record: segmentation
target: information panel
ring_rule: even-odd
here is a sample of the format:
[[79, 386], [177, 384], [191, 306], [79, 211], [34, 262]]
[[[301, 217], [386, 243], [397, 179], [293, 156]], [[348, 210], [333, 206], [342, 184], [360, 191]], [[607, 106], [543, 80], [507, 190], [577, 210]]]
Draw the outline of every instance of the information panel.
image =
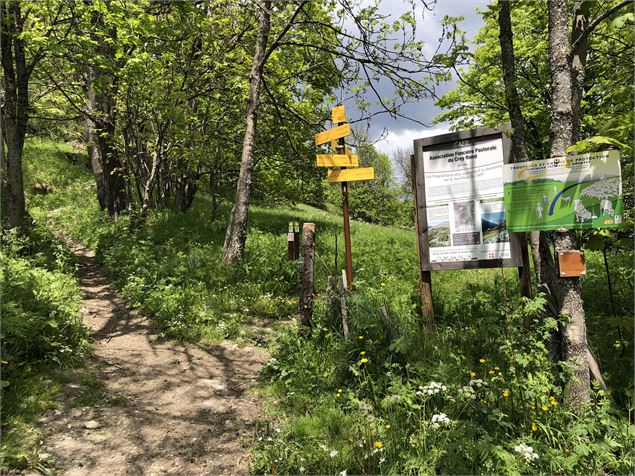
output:
[[504, 173], [505, 201], [509, 230], [521, 232], [535, 230], [580, 229], [613, 227], [621, 225], [623, 218], [623, 204], [619, 151], [604, 152], [570, 156], [505, 165]]
[[419, 195], [423, 195], [426, 202], [421, 204], [425, 214], [426, 236], [425, 250], [430, 269], [512, 266], [520, 265], [517, 253], [512, 253], [512, 244], [506, 225], [506, 216], [504, 204], [503, 169], [505, 156], [510, 154], [508, 138], [499, 130], [481, 128], [474, 130], [417, 140], [415, 145], [420, 151], [416, 166], [422, 169], [417, 177], [417, 187], [423, 184], [423, 193], [417, 195], [417, 202], [421, 201]]

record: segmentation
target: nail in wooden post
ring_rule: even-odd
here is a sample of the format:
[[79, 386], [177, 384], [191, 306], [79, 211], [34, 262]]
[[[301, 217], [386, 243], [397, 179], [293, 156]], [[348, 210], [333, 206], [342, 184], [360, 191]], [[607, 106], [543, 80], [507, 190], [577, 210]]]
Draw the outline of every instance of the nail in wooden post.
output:
[[303, 266], [301, 274], [301, 283], [299, 305], [300, 325], [307, 327], [311, 327], [311, 321], [313, 305], [314, 283], [314, 270], [315, 224], [311, 223], [304, 223], [302, 231], [302, 250]]

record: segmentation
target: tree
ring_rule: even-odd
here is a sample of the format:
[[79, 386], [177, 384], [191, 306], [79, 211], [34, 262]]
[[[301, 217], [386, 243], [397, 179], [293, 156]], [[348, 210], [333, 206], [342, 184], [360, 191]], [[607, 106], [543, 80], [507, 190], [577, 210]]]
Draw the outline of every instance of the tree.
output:
[[[563, 156], [579, 138], [581, 131], [591, 135], [592, 131], [582, 126], [585, 109], [583, 99], [593, 97], [588, 92], [594, 88], [585, 72], [590, 49], [607, 42], [615, 42], [615, 38], [603, 36], [598, 42], [589, 44], [590, 33], [605, 20], [624, 6], [627, 2], [614, 3], [609, 8], [593, 7], [590, 2], [575, 2], [573, 17], [569, 17], [566, 1], [549, 1], [548, 15], [530, 15], [534, 25], [548, 20], [547, 44], [543, 44], [544, 27], [535, 31], [536, 37], [522, 36], [521, 51], [532, 45], [536, 54], [542, 56], [548, 52], [549, 80], [543, 82], [551, 88], [542, 87], [543, 81], [532, 80], [523, 73], [531, 59], [515, 60], [512, 39], [512, 16], [510, 12], [510, 2], [503, 2], [487, 14], [497, 11], [501, 66], [504, 83], [504, 101], [500, 101], [500, 87], [495, 84], [496, 74], [488, 76], [478, 62], [462, 79], [462, 91], [457, 91], [441, 100], [447, 105], [457, 104], [456, 100], [463, 94], [482, 97], [484, 106], [479, 114], [473, 114], [471, 120], [485, 117], [484, 110], [497, 111], [492, 117], [509, 115], [513, 128], [512, 138], [515, 156], [540, 158], [544, 144], [536, 139], [529, 148], [525, 140], [525, 126], [530, 123], [537, 131], [544, 122], [550, 127], [549, 156]], [[589, 400], [589, 373], [584, 313], [579, 280], [575, 278], [557, 278], [551, 253], [545, 234], [541, 232], [538, 243], [534, 234], [534, 255], [539, 284], [550, 290], [552, 310], [568, 315], [568, 322], [563, 326], [560, 357], [573, 368], [573, 377], [567, 384], [567, 401], [574, 406]], [[574, 232], [555, 232], [554, 243], [556, 251], [575, 249], [579, 246]], [[522, 107], [524, 98], [525, 106], [533, 97], [547, 97], [550, 116], [543, 110], [536, 121], [530, 107]], [[466, 102], [444, 116], [458, 118], [458, 109], [474, 108], [475, 102]], [[487, 42], [493, 29], [490, 22], [481, 32]], [[486, 49], [475, 51], [475, 57], [491, 55]], [[532, 27], [519, 19], [516, 24], [520, 29]], [[619, 111], [622, 106], [614, 97], [612, 107]], [[524, 5], [514, 4], [514, 9], [531, 8]], [[517, 89], [519, 84], [526, 88], [521, 95]], [[530, 112], [529, 120], [523, 114], [523, 109]], [[517, 75], [516, 68], [520, 65], [521, 72]], [[570, 19], [573, 25], [570, 32]]]
[[[411, 1], [412, 11], [405, 14], [396, 22], [389, 24], [380, 13], [376, 3], [369, 5], [362, 2], [332, 1], [322, 5], [305, 1], [298, 1], [274, 7], [276, 19], [284, 19], [271, 43], [267, 45], [271, 3], [259, 4], [260, 22], [256, 52], [254, 53], [250, 81], [250, 101], [248, 105], [240, 178], [237, 187], [236, 198], [227, 230], [222, 262], [229, 264], [242, 258], [246, 236], [249, 196], [252, 178], [253, 135], [250, 124], [256, 116], [258, 105], [250, 102], [258, 99], [259, 81], [266, 81], [268, 60], [277, 53], [292, 51], [300, 51], [308, 61], [308, 72], [321, 66], [321, 62], [336, 63], [339, 69], [339, 85], [359, 94], [363, 91], [372, 91], [381, 110], [394, 116], [399, 116], [400, 105], [414, 98], [418, 99], [430, 94], [432, 90], [429, 81], [443, 74], [445, 68], [442, 63], [427, 59], [421, 54], [422, 44], [415, 40], [414, 27], [416, 22], [414, 17], [415, 3]], [[396, 92], [396, 98], [388, 99], [380, 95], [376, 86], [379, 76], [392, 83]], [[378, 112], [368, 113], [369, 102], [361, 99], [357, 106], [370, 117]], [[349, 19], [353, 27], [349, 29], [343, 27], [344, 19]], [[390, 35], [396, 32], [402, 33], [402, 38], [398, 39]], [[321, 60], [317, 63], [312, 59], [316, 57]], [[453, 39], [453, 33], [449, 32], [448, 37]], [[258, 50], [262, 45], [264, 54]], [[412, 29], [408, 35], [408, 26]]]
[[[2, 122], [3, 138], [7, 146], [7, 154], [1, 165], [6, 171], [2, 174], [8, 191], [8, 213], [7, 228], [19, 228], [23, 226], [26, 213], [22, 169], [22, 153], [25, 139], [29, 105], [28, 84], [33, 65], [28, 65], [22, 35], [27, 17], [22, 12], [19, 2], [15, 1], [7, 1], [0, 4], [0, 40], [3, 77], [4, 103], [2, 107]], [[4, 143], [0, 145], [4, 149]]]

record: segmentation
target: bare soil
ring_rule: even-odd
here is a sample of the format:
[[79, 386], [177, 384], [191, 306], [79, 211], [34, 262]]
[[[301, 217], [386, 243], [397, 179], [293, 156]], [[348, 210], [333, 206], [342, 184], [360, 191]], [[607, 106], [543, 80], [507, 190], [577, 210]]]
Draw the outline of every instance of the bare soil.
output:
[[42, 448], [55, 475], [205, 475], [246, 473], [249, 465], [249, 448], [261, 410], [257, 400], [250, 391], [255, 383], [260, 366], [267, 358], [266, 350], [258, 347], [241, 347], [228, 342], [210, 346], [162, 342], [153, 330], [150, 321], [133, 310], [117, 294], [98, 265], [91, 250], [75, 245], [74, 250], [79, 262], [78, 272], [83, 295], [82, 314], [85, 324], [91, 328], [95, 340], [94, 351], [87, 368], [77, 371], [67, 384], [58, 409], [49, 412], [41, 421], [48, 436]]

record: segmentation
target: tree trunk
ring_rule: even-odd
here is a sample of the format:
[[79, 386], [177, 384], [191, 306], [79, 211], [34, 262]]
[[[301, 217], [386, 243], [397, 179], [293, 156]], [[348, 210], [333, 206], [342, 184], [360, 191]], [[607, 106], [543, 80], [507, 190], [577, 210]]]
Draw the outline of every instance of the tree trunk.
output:
[[3, 165], [7, 167], [4, 173], [6, 179], [8, 202], [8, 213], [7, 228], [19, 228], [23, 226], [26, 214], [22, 166], [22, 156], [26, 133], [26, 128], [28, 117], [28, 91], [29, 73], [26, 63], [23, 40], [19, 36], [22, 32], [24, 19], [21, 14], [19, 2], [4, 1], [0, 6], [0, 37], [2, 69], [4, 78], [4, 102], [2, 122], [4, 129], [3, 137], [7, 147], [7, 155]]
[[94, 122], [92, 118], [96, 109], [95, 105], [96, 101], [94, 85], [95, 77], [95, 70], [93, 65], [88, 65], [87, 70], [87, 83], [85, 88], [86, 98], [86, 110], [87, 114], [84, 118], [85, 130], [85, 138], [87, 145], [87, 150], [90, 161], [92, 171], [96, 182], [97, 196], [100, 207], [103, 210], [107, 208], [103, 169], [103, 157], [101, 149], [98, 145], [98, 134]]
[[[549, 58], [551, 77], [551, 91], [552, 95], [550, 136], [552, 157], [565, 156], [566, 148], [573, 143], [573, 123], [574, 109], [572, 105], [572, 70], [570, 62], [571, 47], [568, 32], [568, 0], [548, 0], [549, 28]], [[568, 404], [575, 407], [590, 400], [590, 382], [587, 358], [587, 347], [585, 317], [581, 292], [580, 278], [558, 278], [559, 296], [561, 304], [560, 313], [568, 316], [568, 322], [564, 325], [562, 339], [562, 351], [563, 359], [572, 366], [573, 372], [572, 379], [567, 383], [565, 397]], [[557, 231], [555, 239], [555, 252], [579, 249], [575, 231]]]
[[[101, 160], [101, 168], [103, 180], [105, 205], [110, 216], [115, 217], [125, 211], [128, 205], [128, 198], [123, 167], [115, 142], [116, 120], [115, 98], [117, 94], [117, 79], [107, 67], [97, 65], [94, 69], [94, 81], [89, 87], [94, 89], [93, 105], [95, 122], [94, 127], [97, 141], [93, 146], [99, 149], [98, 153]], [[91, 21], [93, 29], [90, 37], [96, 44], [95, 49], [96, 55], [106, 63], [115, 63], [115, 50], [113, 46], [116, 42], [117, 33], [114, 27], [108, 27], [108, 40], [95, 32], [105, 29], [102, 13], [94, 12]]]
[[242, 258], [247, 235], [247, 223], [249, 202], [252, 180], [254, 159], [253, 154], [255, 141], [260, 88], [265, 59], [265, 53], [270, 27], [270, 18], [271, 0], [267, 0], [260, 10], [257, 43], [253, 59], [247, 108], [246, 123], [243, 145], [240, 170], [235, 199], [226, 233], [222, 260], [224, 264], [231, 264]]

